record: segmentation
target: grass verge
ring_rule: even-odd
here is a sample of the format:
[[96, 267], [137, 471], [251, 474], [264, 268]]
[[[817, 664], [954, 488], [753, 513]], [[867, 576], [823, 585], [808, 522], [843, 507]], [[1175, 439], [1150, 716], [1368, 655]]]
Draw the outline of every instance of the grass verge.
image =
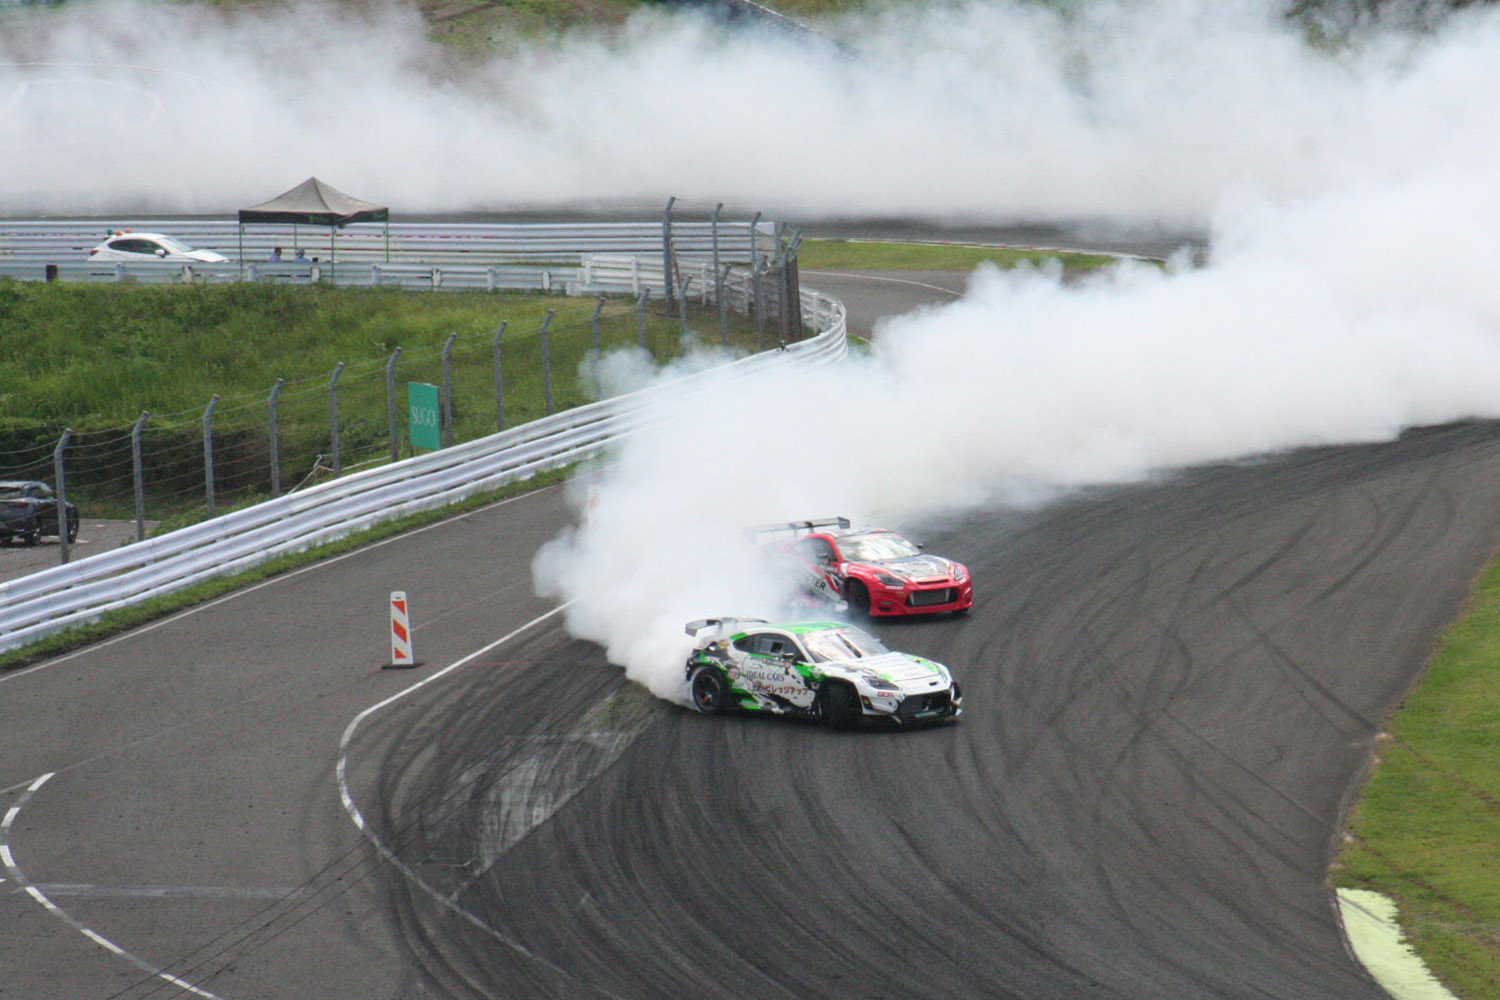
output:
[[1350, 813], [1343, 846], [1330, 874], [1334, 886], [1377, 890], [1396, 901], [1405, 936], [1432, 971], [1460, 998], [1500, 997], [1500, 682], [1500, 564], [1498, 560], [1484, 573], [1465, 616], [1444, 634], [1428, 671], [1390, 719], [1378, 741], [1375, 766]]
[[875, 270], [970, 270], [987, 261], [1003, 268], [1042, 265], [1053, 261], [1068, 270], [1096, 270], [1119, 262], [1119, 258], [1106, 255], [970, 245], [922, 243], [900, 243], [853, 240], [805, 240], [800, 247], [799, 264], [803, 268], [818, 269], [841, 268]]

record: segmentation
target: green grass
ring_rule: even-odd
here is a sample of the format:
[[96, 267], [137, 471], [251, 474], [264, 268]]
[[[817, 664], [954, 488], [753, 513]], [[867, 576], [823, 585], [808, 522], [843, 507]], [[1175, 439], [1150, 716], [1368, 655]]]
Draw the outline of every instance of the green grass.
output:
[[[595, 386], [580, 367], [592, 353], [594, 300], [530, 294], [414, 293], [393, 290], [257, 285], [134, 287], [0, 281], [0, 354], [17, 359], [0, 395], [0, 478], [52, 478], [52, 449], [66, 425], [75, 433], [68, 452], [68, 492], [90, 517], [133, 517], [129, 430], [142, 410], [151, 411], [142, 443], [149, 519], [179, 522], [201, 515], [204, 502], [202, 422], [211, 397], [220, 396], [212, 417], [217, 509], [270, 492], [269, 394], [278, 376], [286, 379], [276, 407], [283, 488], [324, 473], [332, 454], [330, 381], [339, 361], [346, 364], [336, 384], [343, 469], [390, 459], [386, 366], [397, 346], [403, 349], [396, 366], [398, 454], [405, 457], [405, 385], [409, 380], [442, 385], [442, 349], [452, 334], [453, 440], [468, 440], [496, 430], [493, 335], [503, 321], [502, 364], [506, 426], [524, 423], [548, 412], [540, 327], [547, 311], [554, 311], [547, 343], [553, 413], [592, 400]], [[646, 307], [646, 348], [658, 364], [684, 351], [679, 314], [658, 301]], [[633, 299], [608, 299], [599, 319], [602, 352], [637, 347], [639, 331]], [[719, 344], [718, 312], [692, 303], [689, 313], [690, 343]], [[730, 316], [731, 345], [752, 352], [763, 343], [752, 319]]]
[[1461, 998], [1500, 997], [1500, 682], [1500, 562], [1496, 562], [1484, 574], [1466, 615], [1443, 636], [1436, 654], [1423, 679], [1390, 720], [1378, 744], [1376, 766], [1350, 814], [1345, 844], [1330, 876], [1336, 886], [1375, 889], [1397, 901], [1405, 935], [1433, 971]]
[[843, 240], [807, 240], [802, 243], [799, 255], [800, 267], [811, 269], [926, 270], [971, 270], [983, 262], [991, 262], [1002, 268], [1041, 264], [1048, 261], [1057, 261], [1066, 269], [1079, 270], [1098, 269], [1118, 262], [1118, 258], [1098, 254], [1062, 253], [1038, 250], [947, 244], [875, 242]]

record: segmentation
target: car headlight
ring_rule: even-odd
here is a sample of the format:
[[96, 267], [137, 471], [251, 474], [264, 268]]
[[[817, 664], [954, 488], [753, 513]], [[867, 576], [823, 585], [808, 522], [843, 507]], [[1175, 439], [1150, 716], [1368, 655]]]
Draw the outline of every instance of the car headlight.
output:
[[905, 587], [908, 582], [904, 579], [891, 574], [881, 573], [877, 573], [876, 578], [880, 583], [888, 587], [897, 589], [901, 589]]
[[887, 691], [896, 691], [900, 690], [899, 686], [883, 677], [876, 675], [869, 675], [866, 679], [870, 686], [878, 690]]
[[952, 563], [952, 575], [954, 580], [961, 583], [967, 580], [969, 575], [966, 567], [961, 564]]

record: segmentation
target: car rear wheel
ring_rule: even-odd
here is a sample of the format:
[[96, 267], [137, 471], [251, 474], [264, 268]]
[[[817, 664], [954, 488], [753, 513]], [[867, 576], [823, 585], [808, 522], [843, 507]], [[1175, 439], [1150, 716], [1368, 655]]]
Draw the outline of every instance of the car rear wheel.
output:
[[68, 540], [70, 544], [76, 542], [79, 534], [79, 522], [75, 515], [68, 518]]
[[861, 716], [857, 692], [850, 685], [839, 682], [829, 682], [822, 691], [823, 714], [824, 719], [832, 729], [841, 731], [853, 728]]
[[728, 709], [730, 702], [730, 693], [727, 679], [719, 668], [707, 665], [700, 665], [694, 669], [690, 677], [690, 684], [692, 707], [698, 712], [708, 714], [722, 713]]
[[38, 544], [40, 533], [39, 529], [33, 527], [25, 532], [20, 536], [22, 545], [26, 547], [33, 547]]

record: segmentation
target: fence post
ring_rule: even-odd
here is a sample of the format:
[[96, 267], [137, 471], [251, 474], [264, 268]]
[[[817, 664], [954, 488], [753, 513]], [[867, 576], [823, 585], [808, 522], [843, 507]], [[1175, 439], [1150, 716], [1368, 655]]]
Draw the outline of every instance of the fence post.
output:
[[399, 460], [399, 440], [397, 420], [395, 374], [396, 364], [403, 350], [399, 345], [394, 350], [387, 363], [386, 370], [387, 403], [388, 419], [388, 431], [390, 455], [390, 459], [393, 463]]
[[142, 442], [143, 428], [149, 416], [149, 411], [142, 410], [133, 428], [131, 438], [132, 465], [136, 522], [137, 542], [145, 541], [145, 495], [143, 479]]
[[730, 342], [726, 296], [726, 284], [731, 265], [725, 263], [720, 271], [716, 266], [716, 298], [723, 346], [728, 347]]
[[636, 308], [639, 347], [644, 351], [647, 346], [645, 316], [645, 307], [649, 294], [649, 289], [642, 289], [638, 298]]
[[606, 302], [606, 296], [601, 294], [598, 298], [591, 320], [593, 347], [594, 400], [602, 399], [602, 359], [600, 325], [600, 315]]
[[690, 336], [688, 317], [688, 309], [687, 292], [692, 280], [692, 276], [687, 276], [683, 280], [679, 290], [679, 306], [681, 333], [680, 338], [684, 353], [687, 352]]
[[65, 564], [69, 561], [70, 549], [68, 537], [69, 525], [66, 504], [66, 492], [63, 455], [66, 447], [73, 433], [71, 428], [65, 428], [54, 450], [54, 465], [56, 488], [56, 509], [57, 525], [60, 549], [60, 563]]
[[792, 341], [801, 341], [803, 337], [803, 326], [798, 265], [798, 255], [802, 238], [800, 228], [793, 231], [787, 250], [783, 272], [783, 278], [787, 289], [786, 296], [789, 301], [788, 307], [788, 331], [783, 337], [783, 342]]
[[451, 352], [458, 335], [455, 331], [448, 336], [442, 351], [443, 403], [444, 415], [442, 437], [444, 447], [451, 447], [453, 442], [453, 401], [451, 371]]
[[753, 296], [754, 301], [753, 306], [755, 317], [758, 342], [758, 350], [764, 351], [765, 347], [764, 304], [764, 275], [762, 263], [757, 259], [752, 266]]
[[269, 418], [268, 429], [270, 456], [271, 494], [273, 498], [280, 495], [279, 440], [276, 411], [278, 399], [285, 382], [284, 377], [278, 377], [270, 392], [268, 403]]
[[671, 212], [676, 200], [674, 196], [669, 198], [664, 211], [662, 224], [664, 284], [668, 310], [673, 305], [672, 301], [675, 283], [674, 274], [674, 258], [671, 233]]
[[215, 516], [215, 497], [212, 434], [212, 416], [220, 398], [218, 394], [214, 394], [205, 409], [202, 419], [202, 430], [204, 447], [206, 501], [207, 512], [210, 517]]
[[554, 311], [549, 308], [542, 323], [540, 337], [543, 368], [545, 403], [545, 413], [550, 416], [553, 411], [553, 404], [548, 333], [550, 323], [554, 315]]
[[508, 322], [502, 322], [493, 339], [493, 360], [497, 423], [497, 430], [502, 432], [505, 428], [502, 369], [502, 339], [507, 327]]
[[757, 258], [757, 247], [758, 225], [762, 215], [762, 212], [756, 212], [750, 225], [749, 242], [750, 263], [752, 267], [756, 264]]
[[723, 203], [718, 203], [711, 216], [711, 252], [713, 269], [716, 274], [719, 270], [720, 257], [719, 226], [720, 215], [723, 207]]
[[339, 377], [345, 366], [345, 362], [339, 362], [330, 379], [329, 386], [332, 459], [333, 464], [332, 469], [334, 476], [338, 477], [341, 473], [341, 462], [337, 397], [337, 384]]

